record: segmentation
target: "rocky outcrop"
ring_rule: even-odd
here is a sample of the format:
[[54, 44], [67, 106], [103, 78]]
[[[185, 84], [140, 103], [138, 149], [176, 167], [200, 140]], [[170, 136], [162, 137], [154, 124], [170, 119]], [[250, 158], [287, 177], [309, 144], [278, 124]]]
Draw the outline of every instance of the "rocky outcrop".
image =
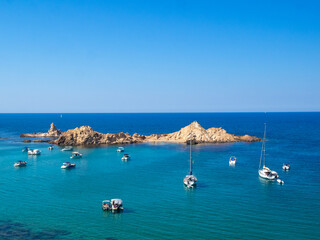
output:
[[36, 138], [37, 137], [44, 138], [42, 137], [49, 138], [56, 138], [60, 136], [61, 135], [61, 131], [59, 130], [57, 130], [56, 125], [55, 127], [54, 123], [51, 123], [49, 131], [46, 133], [31, 133], [21, 134], [20, 137]]
[[127, 144], [149, 142], [163, 142], [182, 143], [186, 143], [192, 139], [192, 143], [216, 143], [239, 142], [254, 142], [262, 140], [257, 137], [247, 135], [241, 136], [237, 136], [227, 133], [223, 128], [213, 128], [205, 129], [196, 121], [176, 132], [167, 134], [153, 134], [149, 136], [146, 136], [136, 133], [132, 135], [122, 132], [113, 134], [109, 133], [105, 134], [94, 131], [90, 126], [84, 126], [66, 131], [61, 134], [58, 139], [50, 142], [50, 143], [63, 146], [68, 145], [96, 145], [105, 144], [109, 145], [120, 144]]
[[154, 134], [146, 137], [146, 142], [167, 142], [182, 143], [186, 143], [191, 140], [194, 143], [218, 143], [239, 142], [256, 142], [261, 140], [260, 138], [252, 136], [247, 135], [241, 136], [236, 136], [232, 134], [227, 133], [225, 129], [219, 128], [214, 128], [204, 129], [196, 120], [194, 122], [178, 131], [173, 133], [167, 134]]
[[83, 127], [73, 129], [62, 133], [57, 140], [51, 142], [51, 143], [64, 146], [67, 145], [95, 145], [106, 144], [110, 145], [119, 144], [125, 144], [140, 143], [144, 141], [145, 137], [136, 133], [132, 135], [128, 133], [124, 133], [122, 132], [114, 134], [109, 134], [111, 133], [104, 134], [94, 131], [91, 127], [87, 126], [81, 126]]

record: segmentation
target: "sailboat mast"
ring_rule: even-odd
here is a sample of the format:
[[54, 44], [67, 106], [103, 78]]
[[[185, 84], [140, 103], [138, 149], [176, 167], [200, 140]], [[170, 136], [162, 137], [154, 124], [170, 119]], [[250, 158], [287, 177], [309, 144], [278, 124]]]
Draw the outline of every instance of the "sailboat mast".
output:
[[192, 175], [192, 139], [190, 139], [190, 175]]
[[265, 162], [266, 148], [266, 123], [265, 123], [264, 138], [264, 150], [263, 155], [264, 153], [263, 160], [263, 166], [265, 166]]
[[261, 167], [261, 163], [262, 163], [264, 168], [265, 164], [265, 149], [266, 133], [266, 122], [265, 124], [264, 135], [262, 143], [261, 155], [260, 157], [259, 170]]

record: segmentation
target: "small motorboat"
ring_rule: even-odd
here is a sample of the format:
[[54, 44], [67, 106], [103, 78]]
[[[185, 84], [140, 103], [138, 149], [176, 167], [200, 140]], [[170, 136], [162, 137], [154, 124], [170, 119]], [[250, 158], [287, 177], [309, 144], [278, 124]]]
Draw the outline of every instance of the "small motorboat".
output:
[[130, 155], [128, 154], [124, 154], [122, 158], [123, 161], [126, 161], [131, 159]]
[[73, 152], [70, 158], [73, 159], [77, 159], [82, 158], [82, 154], [81, 154], [78, 152]]
[[121, 199], [113, 199], [109, 200], [106, 200], [102, 201], [102, 208], [104, 211], [108, 211], [119, 212], [123, 210], [123, 203]]
[[104, 211], [108, 211], [112, 210], [112, 208], [110, 200], [103, 200], [102, 203], [102, 208]]
[[65, 147], [60, 151], [72, 151], [73, 149], [73, 147], [71, 146], [67, 146]]
[[236, 162], [236, 157], [232, 156], [231, 158], [230, 156], [229, 162], [230, 167], [231, 166], [235, 166]]
[[50, 151], [54, 149], [54, 147], [53, 146], [49, 146], [48, 148]]
[[36, 149], [32, 150], [34, 149], [29, 149], [28, 151], [28, 155], [40, 155], [41, 153], [42, 152], [38, 149]]
[[102, 208], [104, 211], [108, 211], [119, 212], [123, 210], [123, 203], [121, 199], [113, 199], [109, 200], [106, 200], [102, 201]]
[[284, 183], [284, 181], [278, 178], [277, 181], [279, 184], [283, 185]]
[[65, 161], [61, 167], [63, 169], [73, 168], [77, 165], [74, 163], [66, 162]]
[[24, 147], [22, 150], [22, 152], [28, 152], [29, 148], [28, 147]]
[[119, 148], [115, 151], [120, 152], [124, 152], [124, 148], [122, 147], [117, 147]]
[[23, 167], [27, 165], [27, 162], [25, 161], [18, 161], [14, 163], [14, 167]]
[[290, 164], [283, 164], [282, 168], [285, 172], [286, 171], [290, 170]]
[[111, 203], [112, 211], [122, 211], [123, 209], [123, 203], [121, 199], [111, 199]]

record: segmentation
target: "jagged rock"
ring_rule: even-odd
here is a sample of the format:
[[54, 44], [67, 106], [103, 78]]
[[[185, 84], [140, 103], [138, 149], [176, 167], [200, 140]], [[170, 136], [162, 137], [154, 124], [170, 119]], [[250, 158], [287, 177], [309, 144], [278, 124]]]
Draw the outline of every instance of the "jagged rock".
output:
[[50, 128], [48, 132], [49, 135], [51, 136], [58, 137], [61, 133], [60, 128], [58, 131], [55, 124], [54, 126], [54, 123], [51, 123]]
[[31, 133], [21, 134], [20, 137], [27, 137], [31, 138], [40, 137], [53, 138], [60, 137], [58, 136], [62, 133], [61, 132], [60, 130], [57, 130], [56, 126], [53, 124], [55, 123], [51, 123], [49, 131], [46, 133]]
[[113, 134], [109, 133], [105, 134], [94, 131], [90, 126], [83, 126], [79, 128], [72, 129], [62, 133], [59, 138], [53, 141], [50, 141], [50, 143], [64, 146], [69, 145], [95, 145], [106, 144], [110, 145], [117, 144], [127, 144], [147, 142], [161, 142], [184, 143], [188, 143], [188, 141], [192, 140], [191, 144], [202, 143], [216, 143], [239, 142], [241, 141], [246, 142], [254, 142], [262, 140], [259, 138], [247, 135], [241, 136], [237, 136], [227, 133], [223, 128], [214, 128], [204, 129], [196, 120], [194, 122], [178, 131], [173, 133], [165, 134], [153, 134], [149, 136], [146, 136], [136, 133], [132, 135], [122, 132]]
[[167, 134], [154, 134], [146, 137], [146, 142], [168, 142], [183, 143], [187, 143], [191, 140], [191, 144], [202, 143], [217, 143], [238, 142], [242, 141], [245, 142], [253, 142], [260, 141], [260, 138], [254, 137], [248, 135], [242, 136], [236, 136], [232, 134], [227, 133], [225, 129], [219, 128], [214, 128], [204, 129], [196, 120], [194, 122], [178, 131], [173, 133]]

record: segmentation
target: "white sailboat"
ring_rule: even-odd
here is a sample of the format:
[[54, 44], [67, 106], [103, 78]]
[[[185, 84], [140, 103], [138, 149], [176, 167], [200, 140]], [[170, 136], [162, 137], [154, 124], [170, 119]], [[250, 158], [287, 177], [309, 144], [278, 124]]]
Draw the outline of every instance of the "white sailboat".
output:
[[197, 178], [193, 175], [192, 168], [192, 140], [190, 140], [190, 171], [188, 175], [187, 174], [183, 181], [185, 186], [189, 188], [192, 188], [196, 186], [197, 182]]
[[265, 158], [266, 152], [266, 122], [265, 124], [264, 137], [262, 142], [262, 146], [260, 160], [259, 168], [258, 172], [260, 177], [266, 179], [270, 180], [274, 180], [278, 178], [278, 173], [269, 169], [269, 168], [265, 166], [265, 164], [266, 156]]

